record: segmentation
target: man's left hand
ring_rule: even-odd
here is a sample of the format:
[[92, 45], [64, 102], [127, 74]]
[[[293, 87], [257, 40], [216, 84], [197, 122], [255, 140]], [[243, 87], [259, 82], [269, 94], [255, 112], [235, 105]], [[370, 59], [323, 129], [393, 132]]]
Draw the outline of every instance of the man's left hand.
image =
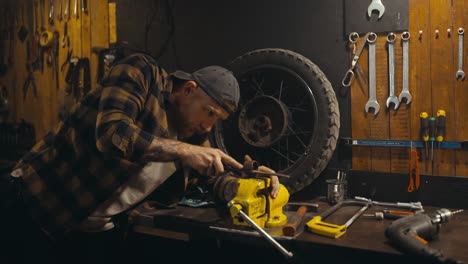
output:
[[[272, 198], [276, 198], [279, 192], [280, 184], [278, 177], [274, 175], [271, 175], [270, 178], [271, 185], [272, 189], [270, 194]], [[270, 173], [275, 173], [275, 171], [265, 166], [259, 166], [257, 170]], [[244, 158], [244, 162], [252, 161], [252, 159], [249, 155], [245, 155]]]

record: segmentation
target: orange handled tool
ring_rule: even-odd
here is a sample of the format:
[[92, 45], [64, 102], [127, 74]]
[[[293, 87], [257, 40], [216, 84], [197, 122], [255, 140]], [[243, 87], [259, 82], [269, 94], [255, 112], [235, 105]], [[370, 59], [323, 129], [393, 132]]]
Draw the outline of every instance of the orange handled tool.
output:
[[410, 162], [410, 166], [409, 175], [410, 180], [408, 188], [408, 192], [413, 192], [415, 189], [418, 190], [420, 185], [420, 177], [418, 164], [418, 160], [419, 160], [417, 151], [414, 147], [413, 149], [413, 145], [411, 142]]

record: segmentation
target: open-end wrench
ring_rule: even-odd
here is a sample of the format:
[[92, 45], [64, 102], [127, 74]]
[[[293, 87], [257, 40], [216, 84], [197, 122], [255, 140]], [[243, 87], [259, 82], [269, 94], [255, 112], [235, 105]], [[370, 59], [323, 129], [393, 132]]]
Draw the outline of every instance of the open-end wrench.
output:
[[69, 20], [70, 16], [69, 18], [70, 1], [71, 0], [64, 0], [66, 1], [65, 3], [65, 7], [63, 13], [64, 11], [64, 18], [66, 21]]
[[369, 17], [371, 17], [372, 13], [374, 10], [378, 12], [379, 14], [378, 19], [380, 19], [383, 15], [385, 11], [385, 8], [381, 1], [382, 0], [372, 0], [372, 1], [368, 8], [368, 12], [367, 12]]
[[392, 102], [394, 105], [394, 110], [398, 109], [399, 103], [398, 97], [395, 94], [395, 71], [394, 50], [394, 43], [396, 39], [396, 35], [394, 33], [390, 32], [387, 36], [388, 48], [388, 54], [389, 62], [388, 60], [389, 74], [389, 96], [386, 101], [386, 105], [389, 109]]
[[78, 19], [79, 15], [78, 14], [78, 0], [74, 0], [74, 2], [73, 15], [75, 19]]
[[54, 18], [55, 14], [54, 11], [55, 13], [54, 6], [54, 0], [50, 0], [49, 5], [49, 17], [48, 22], [49, 20], [49, 25], [54, 25]]
[[459, 61], [458, 66], [458, 70], [456, 74], [456, 78], [459, 79], [463, 80], [465, 78], [465, 74], [463, 70], [463, 40], [464, 30], [463, 28], [459, 28], [458, 30], [459, 40], [459, 54], [458, 59]]
[[59, 5], [57, 13], [57, 19], [60, 21], [62, 21], [63, 17], [62, 11], [63, 7], [62, 4], [63, 6], [62, 0], [59, 0]]
[[365, 110], [367, 114], [368, 113], [370, 108], [374, 108], [374, 115], [375, 115], [379, 112], [380, 108], [380, 106], [377, 101], [376, 96], [376, 74], [375, 47], [375, 43], [377, 39], [377, 35], [375, 33], [371, 32], [368, 37], [367, 39], [369, 50], [369, 97], [368, 101], [365, 106]]
[[406, 104], [410, 103], [412, 99], [412, 97], [409, 91], [409, 47], [408, 49], [409, 43], [410, 34], [407, 30], [401, 34], [401, 35], [403, 50], [403, 59], [402, 80], [403, 78], [402, 85], [402, 90], [399, 96], [399, 100], [401, 104], [403, 99], [406, 99]]

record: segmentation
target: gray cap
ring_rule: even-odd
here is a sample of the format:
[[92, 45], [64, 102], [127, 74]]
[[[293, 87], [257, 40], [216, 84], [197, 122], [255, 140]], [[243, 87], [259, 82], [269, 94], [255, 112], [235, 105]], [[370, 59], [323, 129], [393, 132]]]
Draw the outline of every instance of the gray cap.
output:
[[204, 91], [208, 95], [229, 113], [235, 112], [239, 101], [240, 93], [238, 83], [232, 72], [220, 66], [213, 65], [202, 68], [196, 71], [191, 74], [180, 70], [170, 74], [178, 79], [195, 81]]

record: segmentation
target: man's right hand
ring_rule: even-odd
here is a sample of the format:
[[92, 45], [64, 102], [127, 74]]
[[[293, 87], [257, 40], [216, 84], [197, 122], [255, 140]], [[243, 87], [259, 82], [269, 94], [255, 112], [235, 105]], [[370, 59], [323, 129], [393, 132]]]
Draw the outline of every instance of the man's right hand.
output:
[[180, 158], [183, 165], [195, 169], [199, 173], [203, 175], [212, 176], [217, 176], [221, 175], [224, 171], [224, 164], [229, 165], [237, 169], [241, 169], [243, 165], [219, 149], [215, 148], [207, 147], [185, 144], [183, 149], [181, 149]]

